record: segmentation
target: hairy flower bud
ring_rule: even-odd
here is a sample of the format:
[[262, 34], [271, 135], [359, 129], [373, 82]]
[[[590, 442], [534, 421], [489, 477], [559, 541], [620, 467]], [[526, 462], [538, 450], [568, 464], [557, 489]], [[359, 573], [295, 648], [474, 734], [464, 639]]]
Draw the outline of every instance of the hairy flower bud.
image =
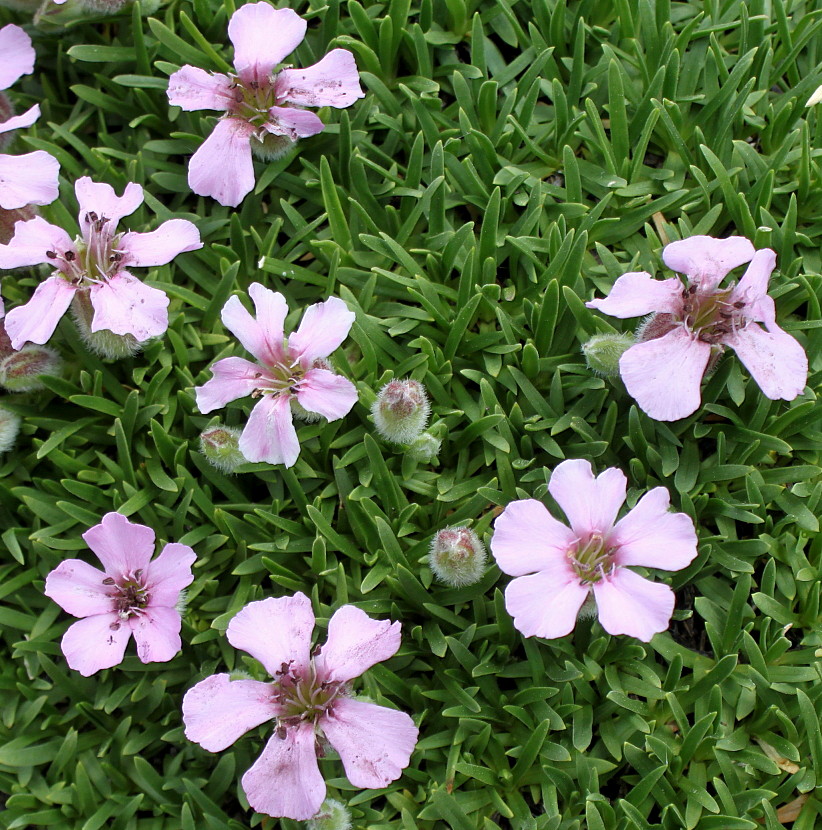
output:
[[635, 344], [635, 338], [629, 334], [601, 334], [590, 338], [582, 347], [582, 351], [589, 369], [597, 374], [607, 377], [616, 377], [619, 373], [619, 359], [625, 351]]
[[439, 580], [452, 587], [462, 587], [476, 583], [480, 580], [484, 572], [486, 560], [486, 549], [475, 532], [467, 527], [451, 527], [439, 530], [432, 541], [429, 558], [429, 566]]
[[4, 407], [0, 407], [0, 453], [8, 451], [13, 447], [20, 429], [21, 421], [20, 417], [15, 413]]
[[240, 428], [230, 427], [218, 424], [205, 430], [200, 437], [201, 451], [207, 460], [215, 467], [225, 473], [232, 473], [239, 466], [247, 461], [239, 450]]
[[54, 350], [48, 347], [29, 343], [18, 351], [10, 353], [0, 361], [0, 385], [12, 392], [28, 392], [41, 390], [45, 388], [41, 380], [42, 375], [61, 375], [63, 362], [59, 354]]
[[345, 805], [340, 802], [333, 799], [326, 799], [323, 803], [319, 811], [307, 822], [306, 826], [307, 830], [348, 830], [352, 827], [350, 815]]
[[409, 445], [406, 450], [406, 454], [412, 459], [421, 463], [430, 463], [436, 460], [441, 447], [442, 441], [426, 430], [413, 441]]
[[399, 444], [408, 444], [417, 439], [425, 428], [430, 411], [430, 405], [425, 388], [418, 380], [392, 380], [381, 389], [372, 408], [372, 414], [377, 431], [385, 440]]

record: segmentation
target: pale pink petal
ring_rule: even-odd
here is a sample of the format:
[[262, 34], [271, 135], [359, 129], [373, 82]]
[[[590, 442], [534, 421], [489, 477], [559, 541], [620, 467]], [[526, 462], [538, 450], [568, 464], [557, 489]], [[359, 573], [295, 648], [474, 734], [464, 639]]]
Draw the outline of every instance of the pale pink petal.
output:
[[274, 817], [285, 817], [300, 821], [308, 820], [317, 813], [326, 795], [326, 786], [318, 766], [315, 746], [316, 741], [312, 722], [303, 721], [287, 730], [285, 737], [281, 738], [275, 733], [269, 740], [259, 758], [243, 776], [241, 782], [250, 806], [258, 812]]
[[293, 595], [267, 599], [249, 603], [231, 619], [227, 629], [227, 638], [233, 647], [245, 651], [260, 662], [273, 677], [281, 672], [284, 663], [300, 674], [308, 670], [311, 644], [311, 637], [315, 622], [310, 599], [300, 591]]
[[147, 233], [128, 232], [122, 236], [119, 246], [127, 258], [123, 262], [123, 266], [157, 266], [166, 264], [180, 253], [197, 250], [203, 247], [197, 227], [191, 221], [180, 219], [172, 219], [163, 223], [154, 231]]
[[600, 623], [607, 632], [613, 635], [625, 634], [646, 642], [650, 641], [654, 634], [664, 631], [668, 628], [674, 605], [674, 594], [668, 585], [652, 582], [625, 568], [617, 568], [612, 575], [593, 586]]
[[162, 334], [168, 329], [168, 311], [169, 299], [163, 291], [146, 285], [123, 270], [106, 281], [90, 286], [90, 300], [95, 313], [90, 326], [92, 332], [107, 330], [119, 335], [132, 334], [139, 343]]
[[287, 467], [293, 466], [299, 456], [300, 446], [293, 423], [290, 402], [290, 395], [263, 395], [261, 399], [254, 407], [239, 440], [239, 450], [245, 458], [253, 462], [266, 462], [270, 464], [283, 464]]
[[548, 570], [514, 579], [505, 590], [506, 609], [513, 619], [515, 627], [526, 637], [536, 636], [548, 639], [558, 638], [569, 634], [575, 626], [578, 613], [589, 593], [589, 586], [583, 585], [573, 573], [562, 572], [556, 567]]
[[181, 650], [182, 644], [180, 633], [182, 621], [180, 613], [173, 607], [155, 607], [153, 601], [140, 614], [129, 619], [128, 621], [136, 642], [138, 656], [143, 663], [156, 662], [168, 662]]
[[299, 356], [304, 366], [309, 366], [315, 359], [327, 357], [340, 346], [347, 336], [355, 320], [355, 314], [349, 310], [345, 302], [338, 298], [332, 297], [323, 302], [314, 304], [307, 308], [296, 332], [291, 335], [288, 340], [289, 350], [294, 356]]
[[301, 406], [308, 411], [321, 415], [330, 421], [334, 421], [346, 415], [358, 400], [358, 394], [355, 386], [346, 378], [324, 369], [310, 369], [298, 385], [296, 392], [297, 399]]
[[688, 329], [678, 327], [661, 337], [637, 344], [628, 349], [620, 358], [620, 374], [629, 393], [635, 398], [641, 409], [652, 418], [662, 421], [671, 421], [686, 417], [698, 409], [701, 401], [701, 384], [711, 353], [710, 345], [692, 336]]
[[356, 787], [374, 789], [384, 787], [401, 776], [403, 770], [408, 766], [411, 755], [418, 739], [418, 730], [409, 714], [355, 699], [337, 698], [332, 709], [320, 718], [319, 724], [326, 737], [339, 754], [349, 781]]
[[5, 319], [5, 328], [14, 349], [19, 349], [27, 342], [42, 344], [46, 343], [52, 335], [60, 319], [68, 308], [74, 295], [76, 288], [61, 277], [52, 277], [47, 279], [38, 286], [28, 303], [10, 310]]
[[734, 349], [740, 359], [764, 393], [770, 399], [792, 400], [804, 391], [808, 374], [808, 362], [806, 353], [797, 340], [774, 324], [769, 331], [765, 331], [757, 323], [753, 322], [725, 337], [724, 342]]
[[107, 219], [107, 232], [113, 235], [115, 227], [122, 218], [133, 213], [143, 203], [143, 190], [140, 185], [132, 182], [128, 183], [122, 196], [118, 197], [112, 186], [106, 183], [96, 183], [89, 177], [82, 177], [75, 182], [75, 192], [79, 205], [78, 221], [83, 235], [88, 232], [90, 225], [88, 218], [90, 213], [95, 213], [99, 219]]
[[320, 107], [327, 106], [338, 108], [348, 107], [358, 99], [365, 96], [361, 88], [355, 59], [352, 53], [343, 49], [333, 49], [318, 63], [303, 69], [286, 69], [279, 73], [276, 80], [276, 91], [278, 99], [302, 106]]
[[35, 104], [25, 112], [19, 115], [11, 117], [5, 121], [0, 123], [0, 134], [8, 133], [13, 130], [27, 128], [37, 121], [41, 114], [39, 105]]
[[188, 182], [193, 192], [199, 195], [212, 197], [222, 205], [236, 207], [253, 188], [255, 183], [250, 144], [250, 138], [255, 128], [246, 121], [236, 118], [224, 118], [217, 122], [213, 131], [193, 155], [189, 163]]
[[128, 624], [119, 619], [116, 612], [86, 617], [76, 622], [67, 629], [61, 641], [61, 648], [69, 666], [84, 676], [89, 676], [102, 669], [110, 668], [122, 662], [126, 646], [131, 636], [131, 630]]
[[11, 269], [24, 266], [47, 263], [54, 259], [47, 254], [51, 252], [61, 255], [68, 251], [75, 251], [74, 244], [64, 229], [46, 222], [42, 217], [38, 216], [28, 220], [15, 222], [14, 235], [7, 245], [0, 245], [0, 269]]
[[617, 565], [641, 566], [673, 571], [687, 567], [697, 555], [697, 538], [692, 519], [684, 513], [673, 513], [669, 510], [670, 498], [668, 490], [663, 487], [656, 487], [645, 494], [631, 511], [617, 523], [607, 540], [608, 545], [618, 548], [613, 559]]
[[117, 590], [115, 586], [104, 584], [104, 580], [108, 579], [107, 574], [78, 559], [68, 559], [60, 563], [46, 578], [44, 593], [69, 613], [77, 617], [82, 617], [110, 613], [113, 609], [113, 596]]
[[283, 354], [283, 326], [288, 310], [285, 299], [282, 294], [272, 291], [258, 283], [252, 283], [249, 288], [249, 293], [255, 305], [256, 319], [248, 311], [236, 296], [231, 297], [224, 306], [221, 315], [222, 322], [226, 327], [239, 341], [245, 349], [266, 365], [272, 365], [279, 362]]
[[31, 153], [15, 156], [0, 154], [0, 208], [10, 210], [30, 204], [47, 205], [58, 197], [58, 184], [59, 162], [47, 152], [36, 151]]
[[30, 38], [21, 27], [13, 24], [9, 24], [0, 29], [0, 90], [6, 89], [13, 84], [23, 75], [32, 73], [34, 68], [35, 54]]
[[231, 680], [230, 675], [225, 673], [210, 676], [189, 689], [183, 698], [182, 709], [186, 737], [211, 752], [223, 751], [249, 730], [276, 717], [282, 708], [272, 699], [273, 684], [247, 679]]
[[501, 570], [509, 575], [518, 576], [548, 569], [558, 564], [572, 573], [565, 554], [578, 538], [569, 528], [554, 518], [542, 503], [534, 499], [510, 502], [494, 523], [494, 534], [491, 541], [491, 551]]
[[769, 329], [775, 324], [775, 307], [773, 299], [767, 294], [768, 283], [776, 264], [776, 253], [770, 249], [764, 249], [756, 252], [745, 273], [733, 290], [729, 298], [729, 304], [741, 303], [745, 304], [741, 311], [749, 319], [760, 322], [764, 322]]
[[734, 236], [722, 239], [698, 235], [671, 243], [663, 249], [662, 256], [665, 263], [670, 269], [688, 276], [691, 282], [699, 285], [705, 290], [715, 288], [729, 272], [754, 258], [755, 248], [747, 238]]
[[399, 622], [373, 619], [360, 609], [352, 605], [345, 605], [338, 609], [330, 619], [327, 639], [315, 661], [319, 677], [323, 680], [344, 682], [358, 677], [372, 666], [393, 656], [399, 648], [401, 639]]
[[202, 386], [195, 387], [196, 400], [199, 411], [204, 414], [223, 407], [230, 402], [249, 395], [260, 385], [261, 379], [267, 377], [264, 368], [241, 357], [230, 357], [219, 360], [210, 367], [213, 377]]
[[245, 4], [233, 14], [228, 26], [228, 35], [234, 47], [234, 66], [240, 76], [246, 81], [262, 81], [270, 76], [274, 67], [295, 50], [305, 37], [307, 22], [291, 9], [275, 9], [266, 2]]
[[169, 543], [163, 549], [159, 556], [150, 562], [145, 570], [144, 583], [149, 594], [151, 607], [162, 606], [173, 607], [177, 604], [181, 592], [193, 582], [192, 566], [197, 556], [190, 546], [178, 543]]
[[323, 131], [325, 126], [321, 119], [314, 113], [309, 111], [290, 107], [270, 107], [269, 113], [271, 120], [263, 125], [264, 129], [274, 135], [286, 136], [292, 140], [313, 136]]
[[647, 272], [632, 272], [619, 276], [607, 297], [586, 302], [586, 306], [618, 318], [633, 318], [655, 312], [677, 313], [682, 307], [682, 297], [683, 285], [679, 279], [673, 278], [662, 280], [653, 279]]
[[185, 111], [208, 110], [226, 111], [233, 98], [231, 87], [231, 79], [220, 73], [212, 74], [202, 69], [189, 65], [184, 65], [169, 77], [167, 93], [170, 105], [177, 106]]
[[107, 574], [118, 579], [139, 570], [145, 570], [154, 552], [155, 534], [151, 528], [130, 521], [124, 516], [116, 512], [109, 512], [103, 516], [101, 523], [92, 527], [81, 535], [90, 549], [98, 556]]
[[627, 480], [623, 472], [616, 468], [608, 468], [595, 478], [589, 461], [580, 459], [562, 461], [552, 472], [548, 490], [564, 512], [578, 537], [594, 532], [605, 533], [612, 528], [626, 495]]

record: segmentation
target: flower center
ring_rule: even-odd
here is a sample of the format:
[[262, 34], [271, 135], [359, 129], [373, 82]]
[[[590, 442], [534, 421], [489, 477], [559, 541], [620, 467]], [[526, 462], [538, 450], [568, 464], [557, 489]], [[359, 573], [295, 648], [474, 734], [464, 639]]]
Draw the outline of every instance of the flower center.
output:
[[273, 107], [278, 105], [279, 101], [276, 92], [276, 76], [270, 76], [261, 81], [254, 80], [249, 82], [243, 82], [238, 76], [232, 75], [232, 89], [234, 96], [234, 101], [230, 108], [230, 112], [259, 128], [271, 120], [269, 110]]
[[[278, 395], [289, 392], [297, 384], [302, 380], [306, 373], [298, 359], [290, 360], [286, 359], [266, 367], [267, 373], [260, 372], [256, 375], [259, 385], [252, 393], [252, 397], [256, 397], [262, 394]], [[283, 350], [287, 351], [287, 347]]]
[[567, 557], [575, 573], [583, 583], [592, 584], [599, 582], [610, 574], [614, 569], [613, 557], [614, 548], [610, 547], [602, 534], [595, 532], [586, 539], [581, 539], [567, 551]]
[[732, 286], [725, 289], [700, 292], [697, 284], [692, 284], [682, 289], [682, 310], [683, 322], [702, 341], [712, 345], [721, 341], [728, 335], [745, 325], [745, 315], [741, 312], [745, 305], [744, 301], [731, 302]]
[[115, 234], [109, 225], [110, 219], [90, 211], [85, 217], [88, 227], [83, 237], [78, 237], [75, 241], [73, 249], [63, 252], [48, 250], [46, 256], [70, 283], [77, 285], [96, 282], [109, 278], [123, 268], [123, 252], [118, 246], [121, 235]]
[[111, 577], [104, 578], [103, 584], [107, 586], [116, 585], [116, 590], [112, 598], [115, 611], [121, 620], [126, 620], [133, 616], [140, 615], [148, 604], [150, 597], [142, 579], [143, 573], [142, 568], [125, 575], [120, 582]]
[[276, 673], [273, 696], [274, 700], [282, 706], [282, 714], [278, 716], [278, 734], [284, 731], [286, 727], [295, 725], [302, 721], [316, 722], [320, 716], [333, 706], [334, 701], [345, 688], [345, 684], [338, 682], [319, 681], [313, 659], [311, 660], [308, 673], [304, 676], [294, 670], [290, 664], [283, 663], [280, 671]]

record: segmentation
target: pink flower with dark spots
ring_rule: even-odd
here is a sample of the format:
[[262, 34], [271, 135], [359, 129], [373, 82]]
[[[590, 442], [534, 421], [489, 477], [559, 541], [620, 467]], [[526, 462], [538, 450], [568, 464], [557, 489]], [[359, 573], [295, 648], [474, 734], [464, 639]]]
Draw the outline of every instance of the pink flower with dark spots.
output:
[[[686, 286], [677, 278], [655, 280], [646, 272], [627, 273], [617, 280], [607, 298], [590, 301], [587, 305], [619, 319], [650, 315], [638, 332], [639, 342], [623, 353], [619, 361], [620, 374], [628, 391], [649, 416], [666, 422], [686, 417], [697, 410], [701, 402], [701, 382], [707, 370], [716, 363], [727, 345], [732, 348], [768, 398], [793, 400], [804, 390], [808, 372], [807, 356], [799, 343], [776, 324], [774, 301], [766, 292], [777, 257], [771, 249], [757, 251], [745, 237], [716, 238], [696, 236], [666, 245], [662, 255], [666, 266], [688, 277]], [[739, 283], [720, 287], [722, 281], [733, 268], [750, 263]]]
[[182, 702], [186, 737], [213, 753], [227, 748], [249, 730], [270, 720], [277, 723], [260, 757], [242, 777], [242, 785], [252, 809], [270, 816], [306, 820], [317, 814], [327, 789], [317, 763], [326, 740], [339, 754], [349, 781], [357, 788], [380, 789], [400, 777], [418, 740], [418, 730], [408, 714], [354, 698], [350, 683], [373, 665], [393, 657], [400, 645], [400, 623], [372, 619], [354, 605], [344, 605], [330, 617], [326, 645], [311, 651], [311, 639], [315, 621], [309, 598], [300, 592], [291, 597], [272, 598], [247, 604], [230, 622], [226, 633], [230, 643], [258, 660], [275, 680], [269, 683], [248, 679], [232, 680], [229, 674], [212, 675], [189, 689]]
[[257, 313], [256, 319], [247, 311], [236, 296], [229, 299], [222, 311], [222, 322], [259, 362], [255, 363], [239, 357], [223, 358], [211, 367], [212, 379], [195, 389], [198, 409], [204, 414], [223, 407], [229, 402], [248, 395], [259, 398], [240, 437], [239, 450], [248, 461], [294, 466], [300, 451], [292, 416], [305, 420], [315, 420], [320, 416], [334, 421], [347, 414], [358, 399], [356, 387], [347, 379], [332, 372], [327, 357], [338, 348], [350, 331], [355, 316], [341, 299], [332, 297], [307, 309], [297, 330], [285, 340], [283, 327], [288, 307], [283, 296], [255, 282], [248, 289]]
[[106, 330], [118, 335], [131, 335], [138, 343], [164, 333], [168, 326], [168, 298], [164, 292], [141, 283], [126, 269], [167, 264], [178, 254], [202, 248], [199, 232], [193, 223], [182, 219], [168, 220], [151, 233], [117, 233], [116, 226], [122, 218], [134, 212], [143, 201], [143, 189], [135, 183], [129, 183], [121, 197], [117, 197], [112, 187], [84, 177], [76, 181], [75, 190], [80, 207], [79, 220], [81, 235], [73, 241], [66, 231], [38, 217], [16, 223], [14, 236], [7, 245], [0, 245], [0, 268], [13, 268], [46, 263], [55, 269], [52, 275], [38, 286], [29, 302], [10, 311], [6, 319], [6, 327], [14, 348], [18, 349], [26, 342], [45, 344], [73, 300], [78, 314], [88, 314], [91, 333]]
[[61, 647], [69, 666], [86, 676], [119, 664], [123, 659], [126, 646], [131, 636], [135, 638], [138, 656], [143, 663], [169, 661], [181, 650], [181, 614], [178, 608], [183, 590], [193, 582], [192, 565], [197, 556], [189, 546], [177, 543], [168, 543], [154, 560], [155, 532], [148, 527], [133, 523], [119, 513], [110, 512], [96, 525], [83, 534], [83, 538], [102, 563], [103, 571], [77, 559], [64, 560], [46, 579], [45, 594], [60, 605], [65, 611], [82, 619], [69, 627], [62, 640]]
[[299, 139], [316, 135], [325, 128], [319, 116], [301, 107], [347, 107], [363, 96], [354, 56], [347, 50], [333, 49], [319, 63], [304, 69], [276, 68], [304, 39], [308, 24], [291, 9], [275, 9], [266, 2], [245, 4], [233, 14], [228, 27], [235, 54], [235, 72], [230, 74], [210, 73], [187, 64], [170, 76], [168, 90], [169, 103], [188, 111], [217, 110], [225, 113], [211, 134], [192, 157], [189, 165], [188, 182], [195, 194], [212, 197], [225, 206], [237, 206], [254, 187], [252, 152], [267, 161], [280, 157]]
[[669, 492], [661, 486], [650, 490], [620, 521], [615, 520], [626, 496], [626, 476], [619, 470], [611, 467], [595, 478], [588, 460], [565, 460], [553, 470], [548, 489], [569, 520], [570, 528], [555, 519], [541, 502], [531, 498], [510, 503], [496, 521], [491, 545], [492, 553], [502, 571], [515, 577], [505, 590], [506, 608], [513, 618], [515, 627], [527, 637], [559, 638], [572, 632], [581, 609], [585, 613], [595, 605], [600, 623], [610, 635], [626, 634], [646, 642], [667, 628], [674, 608], [674, 594], [667, 585], [654, 583], [629, 569], [634, 566], [673, 571], [684, 569], [697, 556], [697, 538], [692, 521], [686, 514], [669, 512]]

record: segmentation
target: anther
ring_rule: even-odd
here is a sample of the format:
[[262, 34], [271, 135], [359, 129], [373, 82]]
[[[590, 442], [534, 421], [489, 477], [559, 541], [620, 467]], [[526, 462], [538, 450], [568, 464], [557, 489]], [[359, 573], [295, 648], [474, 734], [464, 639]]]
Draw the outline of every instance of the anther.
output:
[[55, 259], [57, 256], [56, 252], [52, 251], [53, 250], [49, 250], [46, 252], [46, 256], [50, 259]]
[[115, 580], [110, 577], [106, 577], [102, 582], [102, 584], [107, 585], [111, 585], [115, 584]]
[[65, 257], [66, 261], [71, 262], [75, 260], [76, 259], [76, 255], [74, 251], [69, 250], [65, 253]]

